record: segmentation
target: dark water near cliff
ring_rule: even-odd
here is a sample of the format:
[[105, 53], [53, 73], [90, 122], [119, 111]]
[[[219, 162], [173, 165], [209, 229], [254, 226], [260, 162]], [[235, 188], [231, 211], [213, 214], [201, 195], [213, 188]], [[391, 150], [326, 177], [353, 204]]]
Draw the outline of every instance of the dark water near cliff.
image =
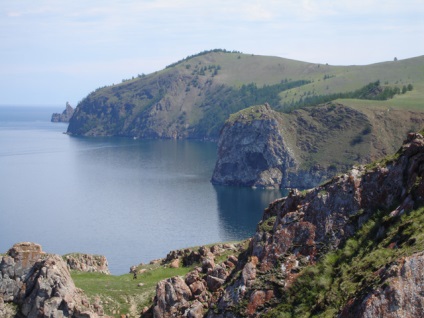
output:
[[0, 252], [3, 253], [16, 242], [29, 241], [40, 243], [47, 252], [62, 254], [73, 252], [102, 254], [107, 256], [112, 273], [119, 274], [128, 272], [130, 266], [165, 256], [170, 250], [209, 243], [243, 239], [252, 235], [265, 207], [274, 199], [282, 195], [279, 191], [259, 190], [225, 187], [215, 187], [209, 183], [216, 157], [216, 144], [190, 141], [152, 140], [137, 140], [118, 138], [82, 138], [65, 135], [67, 124], [49, 123], [51, 113], [61, 111], [61, 107], [52, 108], [0, 107]]

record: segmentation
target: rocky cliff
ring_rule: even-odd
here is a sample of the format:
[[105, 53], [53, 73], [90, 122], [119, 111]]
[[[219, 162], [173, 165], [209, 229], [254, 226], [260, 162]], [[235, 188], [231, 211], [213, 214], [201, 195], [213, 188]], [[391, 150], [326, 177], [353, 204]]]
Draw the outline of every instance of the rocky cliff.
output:
[[278, 187], [283, 183], [287, 182], [282, 180], [288, 175], [284, 172], [294, 169], [299, 166], [299, 161], [296, 157], [285, 137], [284, 124], [281, 116], [277, 112], [273, 111], [269, 105], [267, 104], [261, 106], [249, 108], [231, 116], [222, 130], [218, 145], [218, 158], [212, 178], [212, 183], [219, 184], [256, 187]]
[[[50, 255], [43, 252], [40, 245], [32, 243], [19, 243], [14, 245], [0, 261], [0, 313], [1, 318], [7, 315], [21, 317], [68, 317], [83, 318], [103, 316], [103, 310], [100, 304], [90, 304], [82, 291], [76, 288], [70, 275], [67, 265], [59, 255]], [[13, 302], [17, 307], [9, 306]]]
[[[230, 268], [204, 260], [202, 268], [182, 278], [173, 278], [158, 284], [154, 308], [151, 314], [155, 317], [185, 316], [190, 317], [293, 317], [306, 316], [373, 317], [423, 317], [424, 289], [422, 282], [424, 257], [424, 236], [420, 230], [424, 224], [424, 136], [411, 133], [399, 151], [394, 155], [372, 165], [358, 166], [349, 172], [335, 177], [330, 181], [316, 188], [302, 192], [294, 190], [286, 197], [271, 203], [267, 209], [248, 248], [236, 257], [238, 261]], [[195, 286], [203, 286], [200, 290]]]
[[392, 110], [381, 108], [368, 109], [348, 107], [338, 103], [329, 103], [324, 105], [296, 110], [289, 114], [273, 111], [268, 104], [248, 108], [230, 116], [223, 128], [218, 143], [218, 157], [211, 181], [216, 184], [233, 185], [254, 187], [311, 188], [341, 172], [346, 171], [355, 163], [368, 163], [396, 150], [403, 143], [400, 137], [411, 131], [419, 130], [424, 124], [424, 114], [419, 112]]
[[53, 113], [51, 118], [51, 122], [61, 122], [68, 123], [72, 117], [74, 113], [74, 109], [67, 101], [65, 110], [61, 113]]

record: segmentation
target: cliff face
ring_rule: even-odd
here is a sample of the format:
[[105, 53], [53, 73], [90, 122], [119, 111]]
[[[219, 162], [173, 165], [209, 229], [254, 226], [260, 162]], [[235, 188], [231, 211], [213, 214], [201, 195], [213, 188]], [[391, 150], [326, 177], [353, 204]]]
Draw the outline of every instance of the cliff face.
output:
[[[98, 304], [90, 305], [87, 299], [81, 291], [76, 288], [70, 275], [67, 265], [60, 256], [45, 254], [41, 249], [40, 245], [32, 243], [20, 243], [14, 245], [0, 261], [0, 303], [13, 303], [18, 305], [16, 314], [20, 317], [90, 317], [94, 318], [103, 315], [103, 308]], [[6, 312], [0, 312], [0, 314], [6, 314]]]
[[335, 103], [330, 103], [325, 105], [295, 110], [290, 115], [272, 111], [268, 105], [249, 108], [231, 116], [222, 129], [218, 145], [218, 158], [211, 181], [217, 184], [265, 187], [298, 188], [311, 188], [341, 172], [349, 169], [355, 163], [368, 163], [396, 150], [403, 141], [397, 136], [404, 135], [412, 130], [419, 130], [424, 124], [424, 114], [420, 113], [382, 109], [366, 110], [356, 109]]
[[[333, 316], [338, 314], [342, 317], [411, 317], [422, 310], [423, 298], [422, 271], [424, 240], [419, 229], [412, 228], [421, 226], [424, 201], [424, 137], [420, 134], [410, 134], [400, 150], [394, 156], [372, 166], [360, 166], [343, 175], [338, 176], [323, 185], [303, 193], [296, 190], [291, 191], [288, 197], [277, 200], [267, 208], [248, 249], [238, 256], [237, 266], [225, 279], [224, 289], [209, 289], [211, 296], [206, 299], [197, 299], [181, 290], [175, 294], [184, 299], [184, 308], [195, 307], [202, 303], [203, 308], [210, 308], [205, 317], [258, 317], [267, 314], [271, 317], [294, 317], [303, 310], [310, 314], [326, 313], [331, 310]], [[376, 252], [387, 256], [375, 257], [361, 269], [352, 268], [346, 281], [340, 278], [345, 267], [360, 265], [368, 254]], [[166, 308], [166, 313], [172, 312], [177, 301], [169, 303], [165, 301], [161, 308]], [[420, 209], [408, 220], [402, 218], [415, 209]], [[170, 280], [169, 284], [175, 289], [178, 282]], [[315, 296], [308, 296], [315, 290], [322, 293]], [[216, 270], [212, 265], [206, 277]], [[396, 258], [406, 252], [411, 256]], [[322, 272], [328, 276], [320, 276]]]
[[299, 165], [295, 157], [283, 136], [284, 134], [281, 128], [283, 124], [278, 113], [272, 110], [268, 104], [261, 106], [249, 108], [233, 116], [222, 129], [218, 145], [218, 158], [211, 181], [215, 184], [236, 185], [255, 187], [278, 187], [286, 176], [283, 172], [293, 169]]
[[53, 113], [51, 118], [51, 122], [63, 122], [68, 123], [72, 117], [74, 113], [74, 109], [67, 101], [65, 110], [60, 114], [61, 113]]

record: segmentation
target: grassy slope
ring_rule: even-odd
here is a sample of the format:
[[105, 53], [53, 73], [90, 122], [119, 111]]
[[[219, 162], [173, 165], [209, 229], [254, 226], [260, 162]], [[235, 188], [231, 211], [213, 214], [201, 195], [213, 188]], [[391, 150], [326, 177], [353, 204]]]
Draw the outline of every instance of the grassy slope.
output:
[[[413, 91], [404, 95], [398, 96], [392, 100], [379, 102], [380, 101], [370, 101], [361, 105], [388, 105], [392, 107], [399, 107], [405, 109], [424, 110], [423, 100], [424, 94], [424, 56], [414, 58], [392, 62], [386, 62], [363, 66], [341, 66], [315, 65], [309, 76], [314, 82], [298, 88], [293, 89], [287, 92], [280, 95], [283, 101], [298, 100], [300, 97], [307, 96], [307, 92], [315, 92], [316, 95], [323, 95], [341, 92], [347, 92], [355, 90], [371, 82], [378, 80], [384, 85], [395, 86], [401, 87], [410, 83], [415, 87]], [[324, 80], [324, 75], [330, 76], [330, 78]]]
[[[216, 52], [209, 53], [189, 58], [163, 70], [115, 85], [98, 89], [81, 102], [85, 111], [76, 115], [81, 121], [71, 121], [70, 128], [76, 134], [90, 132], [96, 135], [110, 135], [121, 134], [130, 136], [143, 126], [143, 119], [150, 118], [143, 111], [153, 110], [149, 127], [172, 134], [173, 131], [184, 132], [186, 128], [192, 127], [196, 133], [192, 137], [202, 139], [204, 134], [217, 138], [221, 126], [230, 114], [248, 106], [269, 101], [266, 92], [257, 92], [257, 100], [246, 105], [236, 100], [244, 97], [235, 93], [240, 86], [255, 83], [259, 89], [265, 85], [274, 85], [286, 80], [291, 81], [307, 80], [312, 83], [284, 91], [279, 94], [281, 104], [294, 102], [306, 97], [353, 91], [379, 79], [383, 85], [395, 86], [414, 85], [413, 91], [385, 102], [342, 100], [346, 105], [363, 109], [376, 106], [413, 110], [424, 111], [422, 102], [424, 95], [424, 56], [393, 62], [387, 62], [363, 66], [336, 66], [309, 63], [282, 58], [249, 54]], [[198, 73], [201, 68], [220, 66], [216, 75], [210, 68], [204, 74]], [[166, 111], [154, 111], [154, 107], [160, 101], [162, 108], [167, 107]], [[279, 109], [279, 105], [272, 100], [271, 108]]]
[[[133, 279], [133, 274], [127, 274], [118, 276], [95, 273], [86, 273], [74, 271], [71, 274], [75, 284], [79, 288], [81, 288], [90, 299], [95, 300], [96, 298], [100, 299], [106, 314], [121, 318], [121, 314], [129, 314], [133, 317], [137, 317], [145, 306], [150, 306], [155, 293], [156, 285], [160, 280], [175, 276], [182, 276], [188, 273], [193, 267], [179, 268], [169, 268], [157, 265], [145, 265], [140, 268], [144, 268], [148, 271], [138, 275], [138, 279]], [[144, 286], [137, 286], [140, 282]]]
[[[156, 264], [149, 264], [145, 265], [140, 265], [136, 268], [139, 273], [136, 280], [133, 278], [133, 274], [126, 274], [118, 276], [95, 273], [89, 273], [74, 271], [71, 272], [72, 279], [77, 287], [82, 289], [85, 293], [93, 302], [98, 298], [101, 302], [106, 314], [117, 318], [124, 314], [130, 314], [131, 317], [139, 317], [140, 313], [144, 307], [148, 307], [152, 305], [152, 300], [155, 295], [156, 286], [159, 281], [175, 276], [183, 276], [201, 264], [193, 264], [192, 266], [176, 268], [170, 268], [168, 263], [164, 265]], [[233, 250], [228, 249], [215, 256], [215, 263], [218, 264], [227, 259], [229, 255], [235, 254]], [[240, 242], [238, 241], [231, 241], [226, 244], [243, 244], [243, 249], [247, 249], [249, 241]], [[198, 250], [199, 246], [194, 247], [189, 247], [190, 250]], [[209, 248], [217, 243], [204, 245]], [[142, 282], [143, 286], [137, 286]]]

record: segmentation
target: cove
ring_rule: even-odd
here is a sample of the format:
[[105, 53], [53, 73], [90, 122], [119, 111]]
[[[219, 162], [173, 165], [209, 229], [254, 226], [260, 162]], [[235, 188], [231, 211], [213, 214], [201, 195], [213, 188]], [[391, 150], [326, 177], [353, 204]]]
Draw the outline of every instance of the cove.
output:
[[245, 239], [252, 235], [265, 207], [272, 201], [283, 195], [282, 191], [213, 186], [210, 181], [216, 158], [216, 144], [211, 142], [164, 140], [136, 140], [124, 138], [100, 138], [74, 137], [63, 134], [67, 124], [49, 123], [51, 113], [58, 112], [58, 108], [34, 107], [8, 107], [0, 106], [0, 211], [2, 219], [0, 223], [0, 253], [4, 252], [16, 242], [31, 241], [41, 244], [45, 250], [60, 254], [75, 252], [101, 254], [107, 257], [112, 274], [128, 273], [130, 266], [165, 256], [170, 250], [212, 243]]

